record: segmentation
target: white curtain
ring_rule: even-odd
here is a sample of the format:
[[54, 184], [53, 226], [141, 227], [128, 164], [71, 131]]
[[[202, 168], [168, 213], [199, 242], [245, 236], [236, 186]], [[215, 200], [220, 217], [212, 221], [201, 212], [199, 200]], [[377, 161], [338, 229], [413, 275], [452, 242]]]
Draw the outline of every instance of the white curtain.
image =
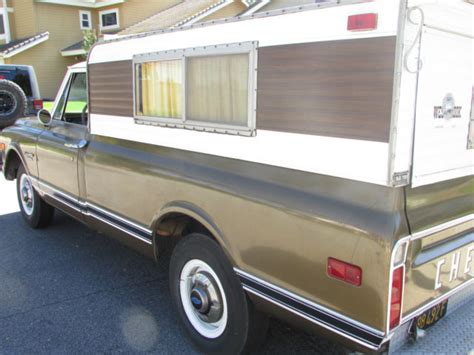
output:
[[232, 125], [247, 126], [248, 110], [248, 98], [249, 54], [234, 54], [232, 55], [206, 56], [200, 57], [190, 57], [186, 59], [186, 120], [190, 120]]

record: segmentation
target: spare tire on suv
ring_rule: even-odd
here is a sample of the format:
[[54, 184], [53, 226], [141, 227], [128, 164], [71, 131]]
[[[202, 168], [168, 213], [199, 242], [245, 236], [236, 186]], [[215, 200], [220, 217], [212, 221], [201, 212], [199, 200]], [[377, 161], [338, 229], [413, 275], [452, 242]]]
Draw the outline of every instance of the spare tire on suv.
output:
[[27, 107], [27, 100], [25, 94], [21, 88], [15, 83], [11, 81], [7, 80], [0, 80], [0, 129], [13, 124], [17, 118], [25, 116], [25, 112]]

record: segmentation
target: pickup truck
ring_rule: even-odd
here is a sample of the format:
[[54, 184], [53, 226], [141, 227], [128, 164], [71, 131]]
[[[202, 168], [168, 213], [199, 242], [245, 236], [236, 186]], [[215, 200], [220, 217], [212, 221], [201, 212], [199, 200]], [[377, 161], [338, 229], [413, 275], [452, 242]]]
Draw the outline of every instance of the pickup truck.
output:
[[34, 228], [50, 225], [56, 208], [158, 260], [169, 256], [170, 294], [182, 324], [193, 341], [204, 352], [241, 353], [264, 341], [269, 314], [362, 351], [391, 351], [408, 338], [414, 338], [474, 297], [474, 185], [471, 137], [472, 53], [464, 49], [472, 43], [470, 4], [464, 1], [350, 1], [323, 3], [254, 16], [113, 39], [94, 45], [86, 62], [69, 68], [51, 112], [40, 111], [37, 119], [23, 118], [0, 134], [0, 146], [6, 179], [16, 179], [19, 203], [24, 220]]

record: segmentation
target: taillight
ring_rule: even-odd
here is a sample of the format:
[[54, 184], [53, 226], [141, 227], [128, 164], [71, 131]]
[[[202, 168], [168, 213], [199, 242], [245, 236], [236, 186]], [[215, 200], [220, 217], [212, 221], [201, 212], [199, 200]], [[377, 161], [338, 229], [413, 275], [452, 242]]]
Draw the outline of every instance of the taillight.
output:
[[373, 30], [377, 28], [377, 13], [368, 13], [365, 14], [352, 15], [348, 17], [347, 30], [353, 31]]
[[344, 281], [353, 285], [357, 286], [361, 286], [362, 271], [360, 267], [351, 264], [332, 258], [328, 258], [327, 271], [328, 275], [339, 280]]
[[5, 76], [4, 75], [0, 75], [0, 80], [3, 79], [5, 79]]
[[397, 326], [400, 322], [402, 302], [403, 288], [404, 272], [404, 268], [405, 267], [401, 266], [393, 270], [392, 277], [391, 291], [390, 308], [389, 328], [390, 330]]
[[41, 99], [36, 99], [33, 101], [33, 105], [34, 109], [38, 111], [42, 109], [43, 107], [43, 100]]

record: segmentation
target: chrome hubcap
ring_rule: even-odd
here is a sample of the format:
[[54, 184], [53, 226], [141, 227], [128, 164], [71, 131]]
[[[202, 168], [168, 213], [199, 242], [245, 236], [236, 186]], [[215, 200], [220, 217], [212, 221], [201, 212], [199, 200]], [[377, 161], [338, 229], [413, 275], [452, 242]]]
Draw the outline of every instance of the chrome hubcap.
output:
[[21, 175], [20, 184], [20, 199], [23, 211], [28, 215], [32, 215], [34, 207], [33, 188], [30, 180], [26, 174]]
[[180, 285], [180, 291], [181, 301], [185, 312], [190, 322], [197, 331], [206, 338], [216, 338], [224, 332], [227, 322], [227, 305], [225, 295], [221, 283], [217, 276], [207, 263], [197, 259], [187, 261], [181, 272]]
[[218, 287], [216, 286], [212, 276], [204, 271], [201, 271], [192, 276], [193, 289], [191, 291], [190, 296], [190, 300], [194, 308], [198, 312], [198, 316], [204, 321], [208, 323], [215, 323], [222, 317], [223, 309], [221, 296]]

